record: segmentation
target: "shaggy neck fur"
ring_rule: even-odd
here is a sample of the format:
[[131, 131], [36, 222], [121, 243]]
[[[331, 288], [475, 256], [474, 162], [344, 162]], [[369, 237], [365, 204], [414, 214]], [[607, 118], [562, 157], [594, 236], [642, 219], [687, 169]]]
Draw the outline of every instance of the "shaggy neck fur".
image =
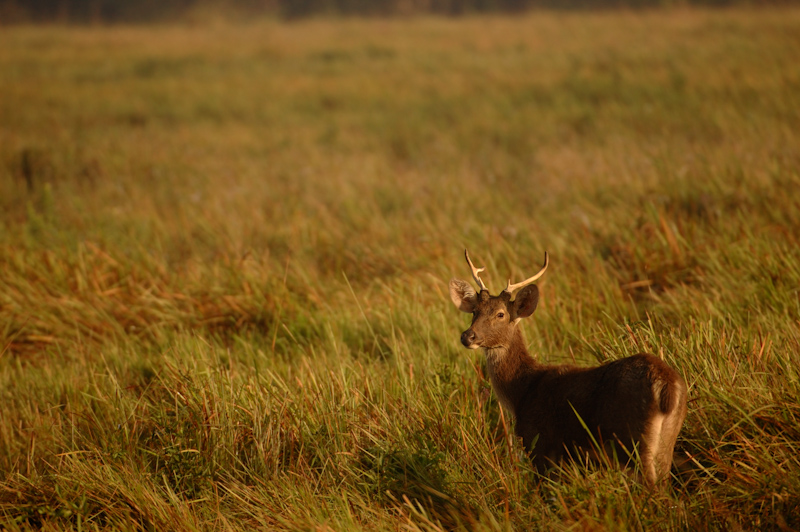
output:
[[528, 353], [520, 328], [515, 328], [508, 345], [506, 346], [485, 349], [487, 361], [487, 369], [493, 389], [502, 406], [516, 417], [518, 407], [527, 389], [535, 371], [539, 365]]

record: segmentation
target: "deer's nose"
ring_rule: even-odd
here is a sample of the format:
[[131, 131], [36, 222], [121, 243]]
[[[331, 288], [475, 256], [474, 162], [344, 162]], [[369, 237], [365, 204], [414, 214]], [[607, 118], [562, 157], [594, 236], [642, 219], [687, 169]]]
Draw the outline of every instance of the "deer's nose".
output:
[[476, 338], [476, 334], [472, 329], [468, 329], [462, 333], [461, 338], [461, 343], [466, 347], [470, 347], [475, 344]]

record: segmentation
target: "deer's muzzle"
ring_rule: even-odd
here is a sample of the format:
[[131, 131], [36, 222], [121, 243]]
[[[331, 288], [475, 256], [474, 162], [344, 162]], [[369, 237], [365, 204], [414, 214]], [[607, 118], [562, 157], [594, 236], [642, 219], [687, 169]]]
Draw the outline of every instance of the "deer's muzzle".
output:
[[477, 341], [478, 340], [477, 335], [472, 328], [470, 328], [463, 332], [461, 336], [461, 342], [465, 347], [470, 349], [474, 349], [478, 348]]

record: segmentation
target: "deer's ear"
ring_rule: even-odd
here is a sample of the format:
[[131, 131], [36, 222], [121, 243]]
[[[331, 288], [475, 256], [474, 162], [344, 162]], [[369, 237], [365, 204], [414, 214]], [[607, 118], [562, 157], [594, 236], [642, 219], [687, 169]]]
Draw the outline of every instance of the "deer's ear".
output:
[[449, 286], [451, 299], [456, 307], [463, 312], [467, 313], [471, 313], [474, 311], [477, 300], [476, 293], [472, 286], [467, 282], [460, 279], [451, 279]]
[[535, 310], [538, 304], [539, 298], [539, 291], [537, 285], [529, 285], [520, 290], [513, 303], [514, 319], [530, 317]]

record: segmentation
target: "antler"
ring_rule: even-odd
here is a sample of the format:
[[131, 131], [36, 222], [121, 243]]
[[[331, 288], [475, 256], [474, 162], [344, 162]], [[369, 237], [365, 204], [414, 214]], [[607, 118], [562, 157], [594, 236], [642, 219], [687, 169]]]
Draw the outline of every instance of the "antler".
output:
[[531, 277], [521, 282], [512, 285], [509, 278], [507, 286], [504, 290], [505, 292], [512, 293], [516, 290], [531, 283], [532, 283], [542, 276], [547, 268], [549, 263], [549, 257], [547, 252], [545, 250], [545, 255], [543, 267], [540, 270], [540, 271]]
[[473, 277], [479, 287], [480, 291], [488, 290], [486, 286], [480, 278], [478, 274], [486, 269], [484, 268], [476, 268], [471, 261], [467, 250], [465, 248], [465, 256], [468, 263], [471, 268]]

